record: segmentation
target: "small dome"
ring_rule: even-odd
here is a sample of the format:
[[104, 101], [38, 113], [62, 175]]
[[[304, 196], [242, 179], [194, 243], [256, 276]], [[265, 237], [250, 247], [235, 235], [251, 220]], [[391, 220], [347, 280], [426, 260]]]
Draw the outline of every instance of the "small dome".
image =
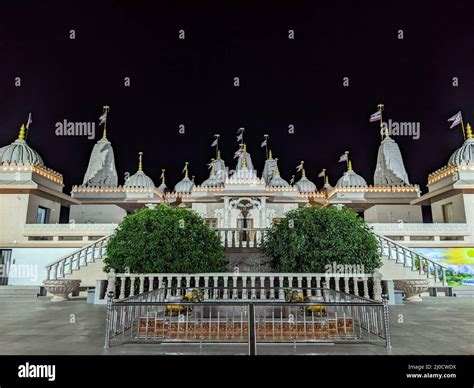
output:
[[467, 137], [463, 145], [452, 154], [448, 162], [448, 165], [456, 165], [474, 163], [474, 140], [471, 127], [468, 122], [466, 131], [467, 133]]
[[154, 183], [151, 178], [150, 178], [143, 172], [142, 157], [143, 153], [139, 151], [139, 164], [138, 171], [127, 179], [124, 185], [124, 187], [130, 188], [131, 187], [153, 188], [155, 187]]
[[213, 172], [209, 178], [205, 180], [202, 184], [203, 187], [217, 187], [222, 185], [222, 181], [219, 180]]
[[216, 175], [216, 162], [221, 162], [221, 160], [217, 159], [219, 160], [212, 159], [211, 163], [210, 164], [211, 168], [211, 172], [209, 178], [205, 180], [202, 184], [202, 187], [217, 187], [222, 185], [223, 181], [219, 179]]
[[329, 184], [328, 178], [329, 177], [325, 176], [325, 183], [323, 187], [325, 190], [329, 191], [333, 189], [333, 188], [330, 183]]
[[300, 193], [311, 193], [316, 191], [316, 186], [314, 183], [307, 179], [305, 175], [303, 175], [300, 180], [296, 183], [297, 188]]
[[280, 178], [282, 177], [278, 174], [274, 176], [270, 182], [270, 186], [273, 187], [288, 187], [290, 186], [288, 182], [282, 178]]
[[274, 174], [269, 183], [270, 187], [288, 187], [290, 186], [288, 182], [282, 178], [281, 178], [278, 166], [278, 159], [275, 159], [274, 170]]
[[6, 163], [27, 164], [44, 166], [44, 162], [38, 153], [27, 144], [25, 140], [25, 127], [26, 126], [22, 125], [20, 130], [19, 137], [14, 142], [9, 145], [0, 148], [0, 164]]
[[191, 192], [193, 187], [194, 187], [194, 183], [188, 178], [190, 177], [185, 176], [184, 178], [175, 185], [174, 190], [177, 193], [189, 193]]
[[352, 164], [350, 160], [349, 162], [348, 171], [344, 173], [342, 177], [340, 178], [336, 184], [336, 187], [344, 187], [363, 186], [367, 186], [367, 183], [364, 178], [357, 174], [352, 170]]
[[130, 176], [126, 181], [124, 185], [124, 187], [140, 187], [151, 188], [155, 187], [153, 180], [149, 177], [142, 171], [137, 171], [134, 175]]
[[191, 192], [193, 187], [194, 187], [194, 182], [188, 178], [188, 162], [185, 162], [185, 166], [183, 170], [185, 174], [184, 178], [175, 185], [174, 190], [177, 193], [189, 193]]
[[161, 183], [159, 187], [157, 189], [159, 192], [163, 194], [168, 191], [168, 188], [166, 184], [165, 183]]

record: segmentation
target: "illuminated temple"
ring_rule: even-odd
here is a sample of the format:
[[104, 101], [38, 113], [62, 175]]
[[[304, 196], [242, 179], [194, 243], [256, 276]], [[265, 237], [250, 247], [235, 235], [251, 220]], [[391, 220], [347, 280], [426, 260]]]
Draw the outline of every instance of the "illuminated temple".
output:
[[[357, 162], [347, 159], [345, 172], [332, 186], [326, 177], [323, 187], [317, 187], [301, 162], [298, 176], [291, 178], [278, 168], [278, 158], [268, 149], [264, 166], [254, 166], [250, 151], [262, 148], [241, 142], [237, 158], [229, 160], [217, 146], [209, 167], [209, 177], [202, 182], [196, 182], [190, 175], [191, 166], [185, 160], [182, 179], [174, 185], [166, 181], [164, 170], [161, 178], [146, 175], [146, 155], [139, 154], [137, 171], [121, 183], [116, 170], [113, 146], [105, 133], [92, 149], [88, 165], [83, 167], [85, 172], [83, 181], [74, 186], [70, 195], [63, 193], [63, 175], [46, 167], [39, 153], [26, 142], [24, 125], [20, 129], [18, 138], [0, 149], [0, 248], [3, 264], [36, 264], [38, 273], [34, 281], [27, 275], [3, 279], [3, 284], [40, 284], [47, 277], [45, 265], [110, 234], [127, 214], [139, 208], [163, 203], [172, 206], [187, 207], [198, 213], [210, 227], [221, 229], [265, 229], [282, 219], [289, 210], [306, 206], [344, 206], [357, 212], [373, 227], [374, 231], [406, 246], [421, 249], [469, 249], [474, 247], [474, 140], [471, 128], [468, 124], [465, 142], [450, 156], [446, 154], [446, 164], [428, 176], [428, 192], [422, 194], [418, 185], [410, 182], [400, 150], [395, 140], [386, 133], [380, 143], [373, 177], [363, 177], [357, 173]], [[431, 207], [433, 223], [423, 223], [422, 206]], [[69, 223], [60, 223], [60, 212], [63, 207], [69, 208]]]

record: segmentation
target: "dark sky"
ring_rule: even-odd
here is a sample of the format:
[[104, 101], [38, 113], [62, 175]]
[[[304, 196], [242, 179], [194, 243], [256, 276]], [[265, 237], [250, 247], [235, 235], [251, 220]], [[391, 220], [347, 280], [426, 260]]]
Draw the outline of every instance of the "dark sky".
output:
[[[161, 169], [166, 167], [168, 182], [173, 185], [178, 181], [184, 160], [190, 161], [190, 172], [199, 183], [208, 175], [206, 164], [212, 156], [212, 133], [220, 132], [223, 158], [233, 168], [232, 156], [237, 147], [235, 132], [240, 127], [246, 127], [246, 143], [260, 174], [263, 166], [264, 152], [259, 145], [265, 132], [270, 134], [270, 145], [279, 160], [283, 177], [289, 179], [299, 161], [304, 159], [308, 176], [321, 187], [323, 181], [315, 175], [325, 167], [333, 184], [346, 168], [336, 161], [346, 149], [350, 150], [355, 170], [372, 184], [379, 138], [378, 124], [367, 121], [379, 102], [385, 103], [385, 118], [406, 122], [420, 122], [422, 138], [397, 137], [411, 181], [424, 186], [429, 173], [445, 164], [452, 151], [462, 144], [461, 130], [448, 130], [447, 119], [462, 108], [466, 122], [472, 119], [474, 84], [474, 37], [473, 6], [466, 2], [397, 2], [340, 1], [336, 5], [287, 1], [287, 6], [261, 2], [231, 2], [177, 1], [161, 2], [123, 1], [67, 2], [66, 1], [1, 1], [0, 13], [0, 146], [16, 139], [20, 123], [32, 112], [33, 120], [28, 141], [42, 156], [47, 166], [63, 173], [68, 193], [71, 185], [81, 183], [95, 139], [55, 136], [55, 123], [61, 121], [97, 121], [103, 104], [111, 105], [108, 136], [114, 147], [120, 184], [126, 171], [136, 172], [137, 151], [144, 151], [145, 172], [158, 184]], [[179, 124], [186, 125], [186, 135], [178, 134]], [[179, 29], [185, 30], [186, 40], [178, 40]], [[288, 29], [295, 30], [295, 40], [288, 40]], [[131, 77], [131, 87], [124, 87], [124, 77]], [[452, 77], [459, 77], [459, 87], [452, 87]], [[288, 135], [289, 124], [295, 125], [295, 135]], [[240, 76], [240, 87], [233, 87], [233, 79]], [[69, 39], [70, 29], [75, 30], [76, 40]], [[404, 40], [396, 39], [400, 28], [404, 33]], [[347, 76], [351, 86], [343, 87], [343, 78]], [[21, 87], [15, 87], [15, 77], [21, 77]]]

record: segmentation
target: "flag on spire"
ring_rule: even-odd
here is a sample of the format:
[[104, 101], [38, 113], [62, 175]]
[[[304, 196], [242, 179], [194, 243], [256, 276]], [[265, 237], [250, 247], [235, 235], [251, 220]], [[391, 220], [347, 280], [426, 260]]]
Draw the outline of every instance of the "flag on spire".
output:
[[32, 123], [32, 117], [31, 113], [29, 113], [28, 120], [27, 119], [26, 129], [28, 129], [30, 124]]
[[186, 162], [182, 171], [182, 173], [184, 173], [188, 170], [187, 169], [188, 162]]
[[162, 173], [163, 174], [161, 174], [159, 179], [163, 179], [164, 178], [164, 174], [165, 170], [163, 168]]
[[451, 129], [460, 124], [461, 122], [462, 124], [462, 115], [460, 110], [459, 112], [450, 118], [449, 117], [448, 122], [452, 122], [450, 129]]
[[99, 125], [101, 125], [105, 123], [107, 119], [107, 110], [104, 110], [103, 114], [99, 117]]
[[237, 150], [234, 154], [234, 159], [239, 158], [241, 158], [243, 154], [243, 150], [241, 149]]
[[370, 122], [374, 122], [378, 121], [382, 119], [382, 111], [379, 109], [378, 111], [371, 115], [369, 120]]
[[301, 162], [296, 168], [297, 172], [299, 172], [303, 169], [303, 165], [304, 163], [302, 160]]
[[293, 175], [290, 181], [290, 185], [294, 184], [295, 178], [295, 176]]
[[211, 169], [213, 165], [214, 161], [211, 161], [208, 165], [207, 163], [208, 169]]
[[341, 155], [338, 162], [347, 162], [348, 160], [348, 153], [347, 151], [342, 155]]
[[215, 139], [211, 145], [211, 147], [214, 147], [218, 145], [218, 138], [215, 138]]
[[268, 146], [267, 145], [267, 138], [265, 138], [265, 139], [261, 144], [261, 148]]
[[318, 175], [318, 177], [325, 177], [325, 175], [326, 169], [323, 169]]
[[238, 142], [243, 140], [243, 133], [241, 133], [237, 136], [237, 140]]

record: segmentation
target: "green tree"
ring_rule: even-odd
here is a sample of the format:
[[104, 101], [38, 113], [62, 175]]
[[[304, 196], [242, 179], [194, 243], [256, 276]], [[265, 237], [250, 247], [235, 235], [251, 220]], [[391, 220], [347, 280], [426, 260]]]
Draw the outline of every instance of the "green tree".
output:
[[288, 212], [285, 218], [279, 223], [273, 225], [262, 245], [262, 249], [265, 255], [272, 258], [272, 268], [278, 272], [293, 272], [314, 273], [325, 272], [327, 265], [338, 264], [363, 265], [365, 273], [370, 273], [382, 265], [377, 249], [377, 241], [369, 228], [362, 218], [353, 212], [347, 209], [305, 207]]
[[183, 208], [161, 205], [152, 209], [144, 208], [126, 217], [110, 239], [107, 248], [107, 255], [104, 260], [106, 272], [113, 268], [118, 272], [123, 272], [127, 266], [132, 273], [186, 273], [209, 272], [220, 272], [225, 269], [224, 252], [218, 236], [204, 223], [202, 218], [193, 211]]

